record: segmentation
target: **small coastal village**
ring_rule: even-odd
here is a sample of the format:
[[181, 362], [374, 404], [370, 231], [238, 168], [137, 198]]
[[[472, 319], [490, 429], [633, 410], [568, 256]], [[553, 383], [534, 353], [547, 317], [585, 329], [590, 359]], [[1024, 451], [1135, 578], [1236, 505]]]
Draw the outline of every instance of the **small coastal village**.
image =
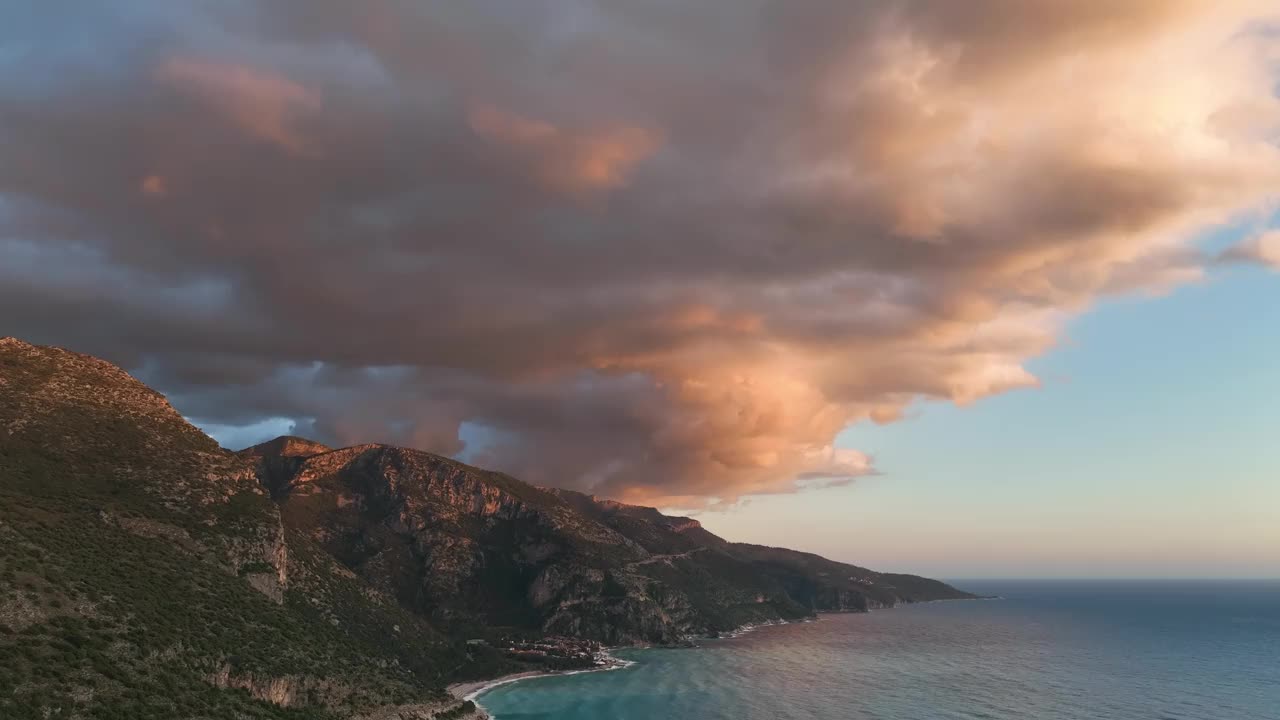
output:
[[503, 649], [506, 656], [515, 660], [544, 664], [548, 669], [563, 670], [584, 669], [605, 664], [605, 660], [601, 657], [604, 647], [598, 642], [563, 636], [550, 636], [537, 641], [513, 643]]

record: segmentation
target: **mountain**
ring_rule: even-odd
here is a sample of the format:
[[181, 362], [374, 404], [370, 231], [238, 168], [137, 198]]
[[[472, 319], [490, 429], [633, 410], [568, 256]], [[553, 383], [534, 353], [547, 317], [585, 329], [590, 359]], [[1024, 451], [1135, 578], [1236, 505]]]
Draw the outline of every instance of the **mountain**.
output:
[[254, 464], [223, 449], [184, 420], [163, 397], [101, 359], [0, 338], [0, 718], [373, 718], [400, 706], [410, 718], [459, 705], [440, 690], [447, 679], [469, 671], [485, 674], [507, 665], [436, 631], [422, 618], [370, 587], [310, 540], [291, 531], [259, 481]]
[[287, 483], [307, 457], [317, 454], [330, 451], [329, 447], [304, 438], [293, 436], [281, 436], [272, 440], [241, 450], [238, 455], [254, 464], [256, 468], [257, 476], [264, 488], [274, 496], [278, 495], [282, 490], [281, 483]]
[[[164, 718], [180, 717], [389, 718], [464, 717], [472, 711], [441, 692], [447, 681], [496, 675], [538, 660], [555, 666], [574, 661], [592, 641], [607, 644], [674, 644], [756, 623], [806, 618], [823, 611], [862, 611], [915, 601], [972, 597], [943, 583], [913, 576], [884, 574], [794, 551], [727, 542], [690, 520], [561, 489], [543, 488], [426, 452], [376, 444], [334, 449], [302, 438], [284, 437], [232, 454], [186, 422], [162, 397], [110, 363], [60, 349], [0, 338], [0, 717]], [[565, 637], [548, 652], [510, 650], [547, 636]]]
[[676, 643], [692, 635], [718, 634], [749, 624], [804, 618], [822, 611], [864, 611], [913, 601], [968, 597], [945, 584], [911, 576], [887, 575], [794, 551], [730, 543], [703, 529], [696, 520], [663, 515], [657, 509], [622, 504], [566, 490], [534, 487], [513, 478], [422, 451], [374, 444], [320, 451], [300, 460], [289, 475], [279, 475], [280, 459], [263, 453], [260, 445], [240, 453], [257, 460], [266, 485], [273, 488], [285, 527], [308, 537], [374, 587], [437, 624], [531, 628], [544, 633], [582, 637], [608, 644]]

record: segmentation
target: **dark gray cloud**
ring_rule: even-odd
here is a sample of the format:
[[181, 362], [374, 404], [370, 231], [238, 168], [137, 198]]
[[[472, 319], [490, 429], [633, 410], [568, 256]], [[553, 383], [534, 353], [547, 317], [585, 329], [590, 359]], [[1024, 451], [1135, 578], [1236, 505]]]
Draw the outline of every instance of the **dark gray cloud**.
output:
[[885, 2], [482, 2], [122, 3], [88, 8], [56, 2], [0, 10], [0, 332], [71, 346], [119, 361], [167, 393], [184, 413], [236, 440], [292, 425], [327, 442], [390, 441], [459, 454], [539, 482], [690, 505], [870, 472], [866, 456], [830, 447], [834, 434], [852, 421], [889, 421], [920, 396], [963, 402], [1036, 382], [1021, 364], [1050, 345], [1062, 320], [1102, 294], [1156, 289], [1197, 277], [1203, 261], [1187, 244], [1198, 228], [1273, 202], [1280, 187], [1274, 36], [1268, 3], [1132, 2]]

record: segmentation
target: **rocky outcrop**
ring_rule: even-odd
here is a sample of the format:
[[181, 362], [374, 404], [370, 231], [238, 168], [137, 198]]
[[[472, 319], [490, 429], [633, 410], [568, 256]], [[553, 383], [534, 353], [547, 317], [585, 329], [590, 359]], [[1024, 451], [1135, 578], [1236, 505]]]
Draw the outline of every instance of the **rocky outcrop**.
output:
[[[358, 690], [349, 682], [341, 679], [317, 677], [301, 674], [273, 675], [265, 676], [253, 673], [238, 672], [230, 663], [223, 663], [213, 672], [208, 674], [205, 679], [210, 685], [219, 688], [244, 690], [252, 697], [280, 707], [319, 706], [335, 707], [344, 705]], [[435, 702], [419, 705], [424, 708], [442, 709], [449, 706], [449, 702]]]
[[224, 553], [231, 571], [244, 577], [251, 586], [278, 604], [282, 604], [289, 582], [289, 549], [283, 524], [278, 515], [255, 528], [252, 533], [232, 537], [225, 545]]
[[692, 530], [702, 529], [702, 525], [699, 521], [689, 518], [671, 518], [667, 525], [673, 532], [681, 533]]
[[264, 488], [275, 497], [287, 491], [287, 485], [296, 475], [300, 466], [307, 458], [323, 453], [328, 452], [332, 449], [319, 443], [295, 436], [281, 436], [270, 441], [241, 450], [238, 455], [253, 464], [258, 478]]
[[219, 688], [233, 688], [245, 690], [253, 697], [283, 707], [289, 707], [294, 705], [306, 680], [293, 676], [259, 678], [251, 676], [242, 676], [233, 674], [231, 666], [225, 665], [207, 677], [207, 681], [212, 685]]

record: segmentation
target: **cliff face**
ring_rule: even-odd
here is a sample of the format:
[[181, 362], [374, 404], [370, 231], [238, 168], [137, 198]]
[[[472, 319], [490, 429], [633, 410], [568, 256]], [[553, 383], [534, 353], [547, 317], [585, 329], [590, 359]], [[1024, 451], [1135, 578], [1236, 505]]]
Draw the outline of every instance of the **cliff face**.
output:
[[945, 584], [912, 576], [883, 574], [788, 550], [729, 543], [689, 519], [567, 491], [539, 487], [425, 452], [375, 444], [337, 449], [289, 436], [231, 454], [184, 420], [163, 397], [101, 359], [0, 338], [0, 717], [21, 719], [73, 715], [91, 706], [130, 718], [211, 717], [274, 718], [286, 707], [295, 718], [382, 717], [420, 718], [466, 712], [441, 689], [446, 681], [492, 675], [521, 667], [493, 646], [501, 639], [564, 635], [611, 644], [680, 642], [691, 635], [715, 634], [753, 623], [800, 618], [822, 611], [861, 611], [906, 602], [967, 596]]
[[[911, 601], [967, 597], [947, 585], [905, 575], [891, 581], [890, 576], [792, 551], [729, 543], [702, 528], [694, 519], [667, 516], [652, 508], [628, 505], [565, 490], [540, 488], [429, 453], [381, 445], [366, 445], [316, 453], [299, 461], [292, 478], [268, 478], [287, 526], [311, 538], [371, 585], [436, 623], [512, 626], [597, 640], [609, 644], [678, 642], [691, 635], [717, 634], [747, 624], [800, 618], [824, 611], [865, 611]], [[261, 458], [261, 445], [243, 453]]]
[[425, 452], [368, 444], [307, 457], [277, 498], [288, 526], [308, 536], [362, 578], [416, 612], [442, 623], [504, 625], [589, 637], [615, 643], [643, 641], [674, 642], [684, 633], [700, 630], [696, 623], [672, 621], [684, 611], [679, 598], [655, 598], [642, 578], [627, 569], [653, 555], [621, 532], [580, 513], [554, 493]]
[[237, 454], [254, 466], [257, 477], [264, 488], [275, 497], [282, 493], [287, 485], [296, 474], [300, 466], [308, 457], [331, 450], [329, 447], [303, 438], [292, 436], [283, 436], [245, 449]]

